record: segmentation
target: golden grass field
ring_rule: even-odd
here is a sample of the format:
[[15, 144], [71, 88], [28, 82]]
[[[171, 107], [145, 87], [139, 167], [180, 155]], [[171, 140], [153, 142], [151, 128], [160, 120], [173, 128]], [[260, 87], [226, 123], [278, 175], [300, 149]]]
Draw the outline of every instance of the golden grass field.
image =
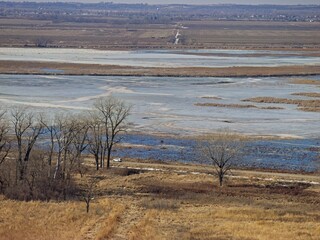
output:
[[[211, 170], [203, 166], [130, 162], [116, 164], [118, 168], [98, 172], [100, 180], [95, 191], [95, 197], [92, 202], [90, 212], [86, 214], [84, 202], [77, 199], [66, 202], [20, 202], [2, 198], [0, 202], [0, 239], [140, 239], [261, 239], [265, 240], [274, 239], [319, 239], [320, 233], [320, 185], [298, 182], [302, 180], [316, 182], [320, 181], [320, 175], [287, 174], [279, 173], [244, 171], [235, 171], [233, 178], [228, 178], [224, 188], [218, 188], [214, 177], [207, 174]], [[161, 169], [157, 171], [142, 171], [138, 174], [127, 175], [128, 171], [123, 167], [143, 167]], [[91, 170], [86, 176], [98, 174]], [[78, 181], [85, 181], [85, 177], [81, 178], [77, 176]], [[199, 172], [197, 175], [191, 172]]]

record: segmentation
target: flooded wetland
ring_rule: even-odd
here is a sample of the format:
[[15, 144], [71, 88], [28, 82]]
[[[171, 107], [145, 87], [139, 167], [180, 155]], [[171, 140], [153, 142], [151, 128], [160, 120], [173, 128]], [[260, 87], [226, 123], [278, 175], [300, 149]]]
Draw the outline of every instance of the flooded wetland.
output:
[[[273, 168], [300, 169], [296, 154], [290, 150], [295, 147], [299, 148], [299, 152], [305, 154], [311, 165], [305, 166], [304, 171], [313, 169], [311, 162], [315, 159], [316, 155], [311, 149], [317, 145], [320, 133], [320, 100], [318, 95], [320, 91], [320, 76], [238, 77], [170, 77], [142, 76], [77, 76], [65, 75], [58, 69], [43, 69], [43, 75], [4, 74], [0, 75], [0, 103], [5, 106], [20, 105], [33, 107], [40, 111], [77, 111], [90, 108], [94, 100], [102, 96], [112, 95], [122, 99], [134, 106], [129, 121], [134, 132], [151, 135], [165, 134], [169, 136], [165, 141], [171, 138], [178, 139], [182, 137], [191, 138], [227, 128], [238, 133], [246, 135], [299, 140], [279, 140], [280, 146], [277, 151], [270, 141], [252, 142], [251, 148], [255, 149], [258, 145], [260, 150], [241, 165]], [[220, 67], [310, 65], [314, 65], [320, 62], [319, 57], [309, 56], [302, 52], [290, 52], [235, 50], [143, 51], [109, 51], [62, 49], [1, 49], [0, 60], [22, 61], [47, 61], [86, 64], [114, 64], [123, 66], [180, 67]], [[159, 147], [160, 138], [153, 145], [159, 151], [139, 154], [139, 149], [127, 150], [118, 154], [125, 156], [132, 155], [149, 159], [157, 159], [161, 155], [160, 160], [174, 160], [184, 158], [176, 152], [168, 158]], [[273, 149], [274, 155], [262, 154], [264, 148]], [[173, 148], [190, 145], [183, 141], [178, 141]], [[291, 146], [281, 154], [283, 146]], [[283, 162], [284, 154], [289, 160]], [[170, 155], [170, 148], [165, 151]], [[192, 159], [189, 153], [188, 159]]]
[[147, 0], [143, 4], [136, 0], [130, 0], [133, 4], [110, 2], [27, 2], [16, 1], [0, 2], [0, 239], [22, 239], [148, 240], [175, 239], [299, 240], [304, 239], [319, 240], [320, 226], [320, 5], [316, 3], [281, 1], [254, 3], [248, 0], [233, 4], [215, 4], [213, 0], [201, 6], [201, 1]]

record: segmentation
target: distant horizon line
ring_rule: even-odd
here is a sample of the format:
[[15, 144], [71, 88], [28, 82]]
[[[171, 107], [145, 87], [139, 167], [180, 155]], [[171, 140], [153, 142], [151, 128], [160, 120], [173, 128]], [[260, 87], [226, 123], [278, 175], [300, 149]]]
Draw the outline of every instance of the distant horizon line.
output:
[[82, 0], [84, 1], [76, 1], [54, 0], [50, 1], [34, 0], [20, 0], [14, 1], [16, 0], [10, 1], [0, 0], [0, 2], [17, 3], [68, 3], [73, 4], [71, 3], [80, 4], [96, 4], [103, 3], [127, 5], [139, 5], [162, 6], [174, 5], [187, 6], [185, 5], [192, 6], [320, 6], [320, 2], [319, 4], [314, 3], [302, 4], [303, 3], [297, 4], [274, 4], [276, 3], [271, 4], [265, 3], [260, 4], [250, 3], [252, 4], [246, 3], [217, 3], [209, 4], [201, 3], [203, 4], [179, 3], [145, 3], [141, 2], [131, 3], [126, 3], [122, 2], [120, 3], [109, 1], [93, 1], [95, 2], [88, 1]]

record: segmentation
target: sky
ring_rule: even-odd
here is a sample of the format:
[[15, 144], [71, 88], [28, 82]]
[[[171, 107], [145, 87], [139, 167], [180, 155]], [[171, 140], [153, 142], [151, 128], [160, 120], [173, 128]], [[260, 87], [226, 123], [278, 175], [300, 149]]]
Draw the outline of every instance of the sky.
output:
[[[275, 4], [282, 5], [309, 4], [315, 4], [320, 5], [320, 0], [264, 0], [25, 0], [25, 1], [48, 2], [103, 2], [126, 3], [137, 3], [160, 4], [214, 4], [256, 4], [254, 5], [261, 4]], [[16, 2], [19, 1], [24, 1], [22, 0], [12, 0]]]
[[238, 4], [279, 4], [283, 5], [290, 4], [320, 4], [320, 0], [281, 0], [283, 1], [275, 0], [114, 0], [111, 2], [118, 3], [135, 3], [139, 2], [139, 3], [160, 4], [158, 3], [165, 4], [216, 4], [222, 3], [225, 4], [233, 3]]

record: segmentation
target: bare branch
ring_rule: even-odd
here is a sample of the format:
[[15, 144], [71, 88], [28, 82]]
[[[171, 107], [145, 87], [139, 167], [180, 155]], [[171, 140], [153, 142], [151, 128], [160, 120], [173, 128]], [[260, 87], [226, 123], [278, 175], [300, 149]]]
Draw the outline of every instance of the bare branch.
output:
[[238, 160], [241, 156], [241, 151], [243, 147], [243, 141], [237, 135], [230, 133], [227, 129], [215, 135], [202, 140], [200, 143], [199, 151], [201, 156], [206, 160], [206, 163], [208, 163], [214, 167], [215, 172], [218, 177], [219, 181], [219, 185], [222, 187], [225, 174], [230, 171], [233, 167], [236, 160]]

